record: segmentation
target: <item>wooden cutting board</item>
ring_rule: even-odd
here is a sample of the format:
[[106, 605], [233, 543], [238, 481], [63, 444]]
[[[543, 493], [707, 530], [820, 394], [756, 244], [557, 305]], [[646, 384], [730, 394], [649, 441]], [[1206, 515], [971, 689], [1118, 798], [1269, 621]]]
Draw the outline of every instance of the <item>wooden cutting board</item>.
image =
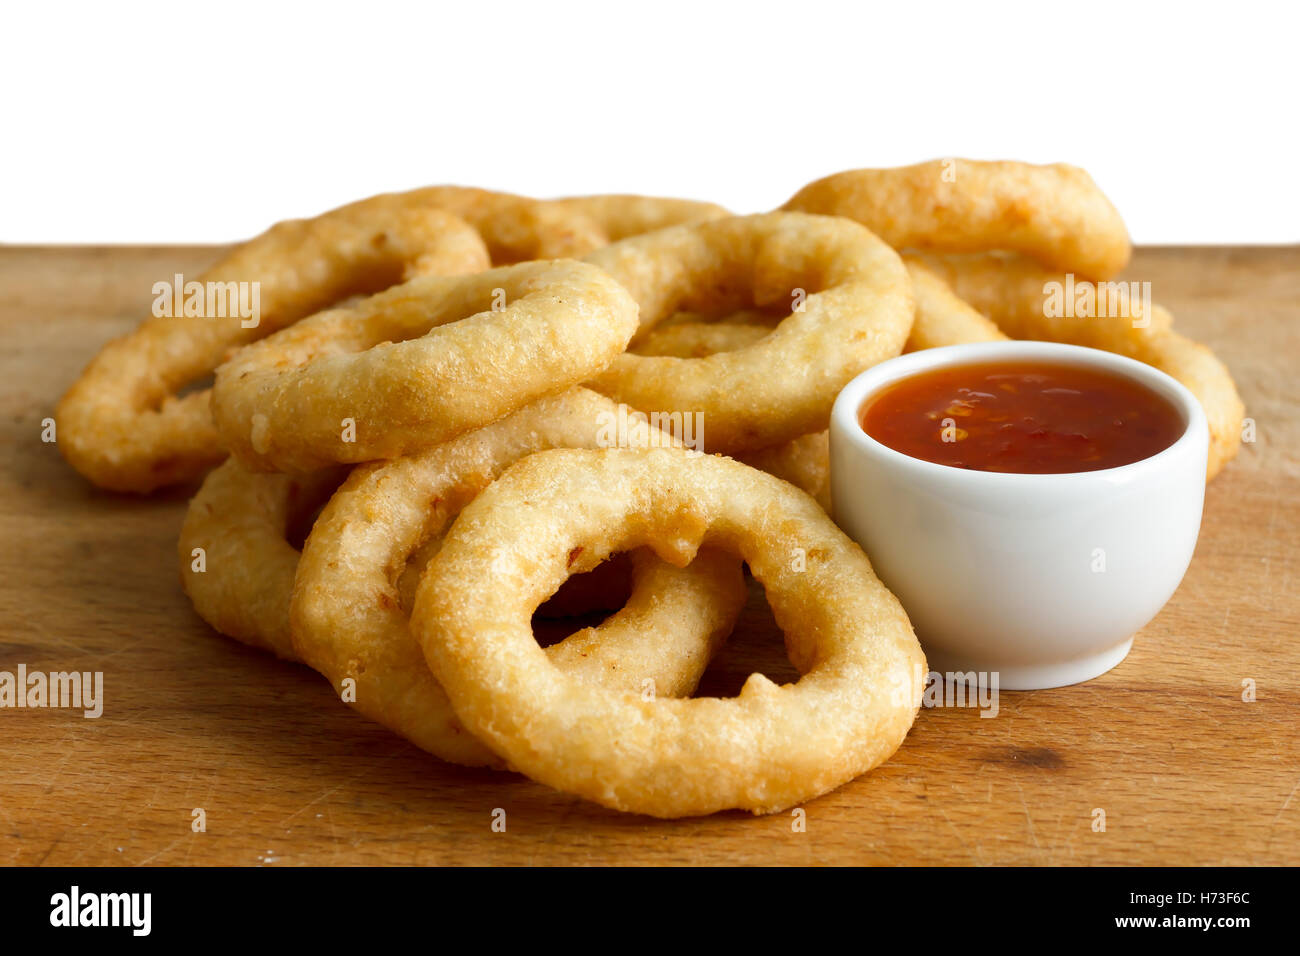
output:
[[[346, 709], [318, 676], [227, 641], [198, 620], [179, 588], [174, 545], [188, 492], [139, 499], [95, 491], [68, 468], [39, 432], [60, 393], [105, 340], [129, 330], [150, 306], [152, 283], [176, 272], [195, 274], [221, 252], [213, 248], [0, 248], [0, 543], [0, 669], [103, 671], [105, 706], [97, 721], [70, 710], [0, 710], [0, 863], [9, 864], [1080, 864], [1300, 864], [1300, 404], [1293, 381], [1300, 368], [1300, 248], [1141, 249], [1128, 276], [1153, 281], [1155, 299], [1175, 310], [1179, 328], [1217, 349], [1239, 384], [1258, 437], [1209, 488], [1199, 546], [1183, 586], [1117, 669], [1081, 687], [1001, 695], [998, 717], [983, 720], [974, 709], [925, 709], [899, 753], [880, 769], [804, 806], [807, 828], [798, 832], [789, 813], [759, 818], [737, 813], [667, 823], [605, 810], [512, 775], [462, 769], [438, 762]], [[732, 644], [707, 678], [715, 692], [734, 692], [754, 668], [780, 680], [792, 675], [761, 593], [756, 593]], [[505, 810], [505, 833], [492, 830], [496, 809]], [[1255, 681], [1256, 700], [1242, 701], [1245, 680]], [[191, 828], [200, 807], [207, 830]]]

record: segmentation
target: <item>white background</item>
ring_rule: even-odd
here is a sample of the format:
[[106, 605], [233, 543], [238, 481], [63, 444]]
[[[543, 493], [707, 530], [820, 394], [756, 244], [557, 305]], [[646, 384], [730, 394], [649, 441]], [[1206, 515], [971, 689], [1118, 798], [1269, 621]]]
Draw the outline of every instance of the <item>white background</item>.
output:
[[1045, 3], [742, 3], [666, 2], [397, 4], [367, 0], [345, 4], [6, 4], [0, 38], [0, 242], [220, 242], [246, 236], [281, 218], [311, 214], [373, 192], [444, 182], [481, 185], [538, 195], [627, 190], [713, 199], [741, 212], [772, 208], [809, 180], [836, 170], [954, 156], [1072, 162], [1089, 170], [1120, 208], [1139, 243], [1290, 242], [1300, 240], [1300, 194], [1296, 136], [1300, 79], [1296, 5], [1088, 3], [1051, 9]]

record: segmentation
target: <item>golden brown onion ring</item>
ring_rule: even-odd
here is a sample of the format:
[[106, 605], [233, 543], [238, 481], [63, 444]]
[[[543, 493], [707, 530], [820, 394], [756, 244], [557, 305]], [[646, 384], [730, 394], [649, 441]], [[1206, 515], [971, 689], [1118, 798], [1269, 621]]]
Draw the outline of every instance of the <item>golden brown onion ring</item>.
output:
[[331, 469], [304, 475], [253, 473], [235, 459], [228, 459], [207, 476], [188, 508], [177, 546], [182, 585], [199, 615], [218, 632], [287, 660], [297, 660], [290, 634], [290, 600], [300, 555], [289, 539], [291, 528], [311, 517], [343, 480], [343, 469]]
[[[1024, 256], [989, 254], [979, 255], [928, 256], [923, 259], [904, 257], [910, 265], [927, 268], [947, 283], [953, 293], [993, 321], [1010, 338], [1067, 342], [1112, 351], [1128, 348], [1171, 327], [1171, 315], [1155, 307], [1146, 315], [1141, 295], [1129, 295], [1129, 288], [1110, 297], [1116, 307], [1095, 315], [1070, 314], [1075, 310], [1060, 309], [1061, 314], [1052, 315], [1047, 307], [1049, 288], [1055, 283], [1064, 289], [1068, 277], [1046, 269]], [[1088, 283], [1095, 290], [1107, 283]]]
[[218, 370], [212, 398], [213, 416], [232, 453], [257, 470], [306, 471], [336, 463], [391, 458], [439, 443], [489, 423], [537, 399], [575, 385], [603, 368], [624, 349], [637, 324], [635, 303], [618, 283], [595, 266], [574, 261], [524, 263], [457, 278], [423, 277], [382, 292], [351, 308], [322, 312], [240, 352]]
[[1050, 268], [1092, 279], [1107, 279], [1122, 270], [1130, 259], [1131, 243], [1119, 213], [1084, 170], [1071, 166], [949, 159], [895, 168], [853, 170], [834, 174], [805, 186], [781, 208], [847, 217], [862, 223], [895, 248], [942, 252], [1016, 251], [1033, 257]]
[[729, 454], [776, 444], [825, 427], [835, 395], [856, 373], [900, 351], [912, 324], [913, 306], [905, 270], [896, 254], [867, 230], [845, 219], [789, 213], [722, 219], [662, 230], [613, 244], [586, 257], [627, 287], [640, 306], [640, 335], [679, 311], [699, 311], [710, 314], [780, 305], [793, 312], [760, 341], [744, 349], [688, 359], [624, 353], [590, 382], [593, 388], [644, 412], [703, 413], [707, 449]]
[[[518, 769], [542, 783], [613, 808], [668, 818], [740, 808], [759, 813], [779, 810], [819, 795], [875, 767], [895, 751], [910, 728], [919, 705], [926, 662], [901, 605], [876, 578], [866, 557], [810, 497], [785, 482], [729, 459], [665, 449], [560, 450], [537, 453], [512, 467], [462, 512], [418, 589], [410, 626], [460, 719]], [[742, 556], [764, 588], [801, 680], [783, 687], [752, 673], [736, 699], [645, 699], [582, 682], [556, 668], [535, 643], [529, 623], [533, 608], [572, 572], [575, 552], [587, 563], [628, 547], [651, 546], [663, 559], [685, 565], [703, 544], [723, 548]]]
[[908, 352], [955, 344], [1002, 340], [1008, 337], [995, 323], [954, 293], [953, 289], [941, 278], [916, 259], [905, 258], [917, 308], [916, 319], [904, 350]]

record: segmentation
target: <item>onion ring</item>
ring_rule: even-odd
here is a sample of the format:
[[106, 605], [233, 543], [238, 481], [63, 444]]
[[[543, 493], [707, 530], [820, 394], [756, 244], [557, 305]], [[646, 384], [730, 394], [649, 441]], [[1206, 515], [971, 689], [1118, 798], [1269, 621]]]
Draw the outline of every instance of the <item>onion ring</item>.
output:
[[[1215, 477], [1238, 452], [1241, 444], [1245, 408], [1230, 373], [1211, 349], [1168, 328], [1124, 353], [1159, 369], [1182, 383], [1200, 402], [1205, 412], [1210, 433], [1207, 467], [1207, 481]], [[1153, 312], [1161, 311], [1161, 307], [1154, 306]]]
[[[916, 305], [915, 320], [903, 351], [907, 352], [957, 343], [1003, 340], [1007, 338], [996, 324], [954, 293], [951, 287], [919, 259], [904, 257]], [[766, 336], [777, 320], [767, 313], [750, 310], [732, 314], [720, 320], [713, 320], [691, 313], [679, 313], [670, 324], [661, 324], [639, 338], [631, 349], [638, 354], [675, 356], [684, 358], [697, 357], [748, 347]]]
[[[190, 504], [179, 537], [178, 554], [182, 585], [199, 615], [218, 632], [287, 660], [297, 660], [290, 633], [290, 600], [300, 554], [287, 538], [288, 529], [325, 503], [344, 478], [342, 470], [327, 470], [304, 475], [250, 473], [235, 459], [229, 459], [209, 473]], [[195, 570], [195, 549], [203, 549], [203, 571]]]
[[[293, 530], [314, 519], [346, 476], [346, 469], [332, 469], [299, 475], [250, 472], [236, 459], [230, 458], [209, 473], [189, 505], [177, 545], [182, 586], [200, 617], [220, 633], [289, 661], [300, 661], [291, 638], [290, 603], [301, 550], [291, 542]], [[555, 618], [586, 614], [596, 610], [613, 611], [624, 605], [630, 592], [632, 563], [612, 560], [584, 575], [574, 575], [537, 613]], [[430, 539], [426, 553], [412, 559], [399, 582], [404, 607], [409, 607], [418, 575], [435, 552], [441, 539]], [[199, 548], [202, 553], [202, 570], [195, 569]]]
[[579, 257], [605, 244], [607, 237], [590, 218], [559, 203], [473, 187], [441, 185], [379, 195], [342, 207], [342, 211], [373, 213], [378, 210], [418, 207], [441, 209], [462, 219], [478, 230], [495, 266], [534, 260]]
[[903, 351], [908, 352], [955, 344], [1002, 340], [1008, 337], [997, 325], [980, 311], [958, 296], [946, 282], [923, 264], [913, 259], [905, 258], [917, 309], [916, 320]]
[[[918, 712], [925, 659], [901, 605], [877, 579], [861, 549], [837, 528], [811, 498], [786, 483], [730, 459], [663, 449], [548, 450], [517, 463], [464, 510], [419, 585], [410, 626], [460, 719], [518, 769], [540, 782], [612, 808], [674, 818], [736, 808], [769, 813], [817, 796], [878, 765], [898, 748]], [[583, 683], [555, 668], [534, 643], [528, 621], [533, 605], [567, 576], [572, 551], [601, 555], [627, 547], [648, 546], [675, 564], [689, 562], [701, 544], [716, 544], [741, 555], [763, 586], [801, 680], [780, 688], [759, 673], [751, 674], [737, 699], [643, 699]], [[791, 548], [804, 548], [805, 562], [792, 562]], [[505, 589], [484, 587], [488, 580], [508, 585]]]
[[700, 221], [729, 217], [733, 214], [719, 205], [704, 201], [625, 194], [606, 194], [570, 197], [552, 201], [562, 208], [588, 217], [601, 228], [610, 241], [616, 241], [664, 228]]
[[[291, 608], [294, 645], [300, 657], [340, 689], [347, 678], [355, 681], [355, 708], [435, 755], [457, 763], [495, 766], [499, 760], [458, 722], [410, 633], [400, 594], [403, 571], [411, 555], [439, 547], [437, 539], [458, 512], [511, 463], [535, 451], [565, 445], [595, 446], [600, 440], [601, 418], [618, 413], [617, 405], [583, 388], [539, 401], [494, 424], [412, 457], [356, 468], [320, 515], [304, 548]], [[714, 650], [730, 631], [747, 595], [738, 560], [723, 554], [706, 555], [682, 570], [646, 555], [633, 556], [633, 592], [625, 607], [598, 627], [580, 632], [541, 653], [577, 680], [636, 693], [651, 679], [658, 695], [688, 694], [693, 690]], [[592, 569], [608, 555], [574, 551], [566, 555], [566, 570], [576, 573]], [[629, 426], [646, 432], [644, 423]]]
[[[1169, 328], [1172, 320], [1166, 311], [1154, 308], [1144, 315], [1141, 296], [1116, 297], [1115, 308], [1096, 315], [1064, 314], [1051, 317], [1046, 307], [1048, 287], [1054, 283], [1063, 289], [1069, 280], [1062, 274], [1048, 270], [1026, 257], [989, 254], [926, 257], [922, 264], [944, 280], [956, 295], [993, 321], [1001, 330], [1012, 338], [1060, 341], [1112, 351], [1132, 346]], [[921, 260], [905, 256], [909, 265], [922, 266]]]
[[1093, 279], [1105, 279], [1121, 271], [1130, 259], [1131, 243], [1119, 213], [1086, 172], [1074, 166], [964, 160], [937, 160], [905, 167], [855, 170], [834, 174], [803, 187], [782, 209], [846, 216], [862, 223], [895, 248], [943, 252], [1016, 251], [1033, 257], [1051, 268]]
[[829, 431], [824, 430], [799, 437], [783, 444], [747, 452], [737, 456], [737, 460], [786, 481], [811, 495], [827, 513], [831, 513], [830, 471], [829, 464]]
[[355, 307], [320, 313], [241, 351], [217, 371], [212, 398], [212, 414], [232, 453], [255, 469], [305, 471], [335, 463], [390, 458], [436, 444], [493, 421], [537, 399], [575, 385], [607, 365], [624, 348], [636, 327], [636, 305], [618, 283], [595, 267], [575, 261], [522, 263], [460, 278], [422, 277], [369, 298]]
[[226, 456], [210, 418], [208, 390], [178, 396], [176, 390], [211, 373], [232, 349], [265, 336], [352, 294], [376, 291], [406, 277], [479, 271], [487, 266], [487, 252], [477, 232], [453, 215], [436, 209], [368, 210], [361, 215], [346, 207], [313, 219], [282, 222], [237, 248], [196, 280], [226, 288], [228, 283], [258, 283], [260, 307], [256, 326], [245, 328], [240, 317], [152, 316], [130, 334], [107, 343], [58, 404], [59, 446], [69, 463], [98, 486], [118, 491], [147, 492], [166, 485], [195, 479]]
[[857, 372], [901, 350], [911, 326], [913, 310], [906, 273], [896, 254], [867, 230], [847, 220], [794, 213], [770, 213], [757, 216], [728, 218], [666, 229], [615, 243], [586, 257], [627, 287], [640, 306], [640, 334], [683, 309], [716, 313], [788, 303], [794, 312], [758, 343], [742, 350], [689, 359], [624, 353], [591, 381], [590, 386], [637, 409], [703, 413], [708, 430], [708, 449], [728, 454], [776, 444], [825, 427], [835, 395]]
[[[654, 328], [638, 342], [635, 351], [639, 354], [696, 358], [747, 347], [770, 333], [760, 314], [740, 313], [718, 322], [694, 321]], [[828, 431], [822, 430], [780, 444], [737, 454], [737, 460], [789, 482], [812, 496], [825, 511], [830, 512], [829, 458]]]

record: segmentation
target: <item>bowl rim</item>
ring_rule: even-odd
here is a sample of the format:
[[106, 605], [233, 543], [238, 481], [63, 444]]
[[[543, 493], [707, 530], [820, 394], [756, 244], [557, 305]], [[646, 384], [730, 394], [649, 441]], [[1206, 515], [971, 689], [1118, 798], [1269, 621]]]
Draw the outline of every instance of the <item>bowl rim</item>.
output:
[[[856, 375], [839, 393], [831, 411], [831, 445], [838, 437], [854, 443], [876, 457], [921, 476], [995, 484], [1059, 484], [1066, 481], [1085, 479], [1126, 482], [1195, 450], [1198, 443], [1208, 451], [1208, 422], [1199, 400], [1180, 382], [1153, 366], [1117, 353], [1088, 347], [1031, 340], [1008, 340], [950, 345], [915, 351], [890, 358]], [[1184, 418], [1183, 431], [1173, 443], [1155, 454], [1127, 464], [1104, 469], [1051, 473], [998, 472], [964, 468], [918, 459], [890, 447], [870, 436], [860, 424], [860, 410], [869, 398], [891, 383], [927, 371], [1000, 360], [1043, 360], [1106, 370], [1135, 382], [1169, 401]]]

